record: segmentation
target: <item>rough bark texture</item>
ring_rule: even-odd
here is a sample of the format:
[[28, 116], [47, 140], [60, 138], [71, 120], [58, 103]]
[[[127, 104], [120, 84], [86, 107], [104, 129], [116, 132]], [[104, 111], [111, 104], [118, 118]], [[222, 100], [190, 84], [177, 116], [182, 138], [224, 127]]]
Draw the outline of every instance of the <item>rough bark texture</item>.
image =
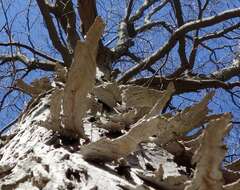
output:
[[[222, 175], [221, 163], [226, 149], [222, 146], [222, 139], [228, 130], [231, 118], [229, 114], [224, 114], [209, 116], [207, 106], [214, 93], [207, 94], [202, 101], [190, 107], [175, 115], [169, 114], [159, 114], [163, 107], [174, 92], [174, 86], [170, 84], [166, 91], [160, 92], [154, 106], [149, 111], [139, 108], [139, 102], [125, 104], [127, 93], [134, 93], [126, 89], [132, 88], [139, 92], [140, 87], [122, 86], [118, 87], [108, 82], [95, 87], [95, 89], [107, 90], [109, 93], [93, 93], [90, 102], [95, 107], [101, 107], [101, 109], [90, 109], [83, 118], [82, 126], [90, 142], [84, 146], [81, 141], [69, 138], [54, 131], [62, 131], [56, 123], [61, 122], [61, 104], [59, 104], [64, 92], [64, 86], [56, 87], [44, 96], [39, 96], [38, 101], [26, 114], [13, 130], [2, 136], [0, 146], [0, 189], [41, 189], [45, 190], [50, 189], [101, 189], [106, 190], [119, 189], [155, 189], [174, 190], [193, 189], [215, 189], [238, 190], [239, 184], [235, 174], [234, 181], [229, 180], [229, 176], [233, 176], [235, 166], [227, 166], [228, 175]], [[206, 129], [200, 136], [184, 137], [185, 133], [204, 123], [211, 120]], [[193, 154], [189, 150], [195, 150], [199, 147], [192, 159], [197, 163], [196, 170], [190, 163]], [[117, 102], [113, 103], [116, 87], [120, 93]], [[150, 93], [154, 91], [141, 87], [144, 93]], [[51, 128], [45, 126], [48, 123], [51, 118]], [[106, 112], [104, 105], [108, 105], [108, 111]], [[121, 124], [119, 128], [116, 123]], [[150, 100], [154, 96], [149, 96]], [[144, 107], [148, 107], [147, 103]]]
[[230, 128], [231, 117], [230, 114], [226, 114], [218, 119], [211, 121], [209, 125], [202, 135], [201, 144], [199, 148], [194, 155], [193, 162], [196, 163], [196, 169], [193, 180], [190, 185], [185, 188], [185, 190], [219, 190], [223, 189], [223, 178], [222, 174], [220, 170], [221, 163], [224, 157], [226, 152], [226, 147], [222, 144], [223, 138]]
[[98, 42], [102, 34], [104, 29], [104, 25], [101, 19], [97, 17], [94, 23], [87, 33], [85, 42], [78, 42], [75, 49], [74, 57], [74, 61], [70, 68], [64, 90], [63, 107], [63, 112], [64, 116], [63, 120], [64, 128], [68, 129], [72, 134], [76, 133], [80, 136], [84, 136], [82, 125], [82, 119], [88, 108], [86, 103], [88, 94], [93, 88], [95, 83], [96, 69], [96, 61]]
[[81, 137], [85, 137], [84, 131], [82, 126], [83, 124], [82, 120], [84, 116], [89, 108], [88, 100], [87, 96], [92, 90], [95, 85], [96, 67], [96, 58], [97, 54], [98, 42], [99, 41], [104, 29], [104, 24], [100, 17], [96, 17], [95, 21], [92, 26], [88, 31], [85, 41], [83, 42], [78, 41], [74, 51], [74, 59], [68, 72], [66, 77], [66, 73], [65, 69], [60, 66], [56, 68], [57, 74], [56, 78], [56, 82], [63, 82], [62, 87], [56, 87], [54, 92], [52, 93], [50, 107], [50, 117], [46, 124], [46, 127], [53, 130], [58, 132], [62, 135], [67, 136], [72, 138]]
[[[139, 144], [142, 142], [148, 141], [149, 137], [156, 135], [159, 137], [160, 144], [165, 144], [171, 140], [175, 138], [176, 135], [182, 135], [189, 131], [198, 125], [207, 114], [206, 110], [208, 100], [213, 96], [211, 94], [205, 97], [202, 102], [196, 105], [189, 109], [185, 110], [181, 113], [169, 118], [159, 115], [161, 108], [157, 113], [156, 109], [161, 101], [164, 106], [171, 96], [171, 94], [174, 92], [171, 85], [168, 90], [164, 93], [160, 99], [156, 104], [151, 111], [130, 127], [130, 131], [124, 135], [114, 140], [104, 138], [100, 140], [83, 147], [82, 146], [81, 152], [85, 159], [94, 160], [102, 160], [100, 161], [109, 160], [117, 160], [118, 158], [125, 157], [131, 153], [137, 150]], [[187, 124], [188, 121], [192, 124]]]

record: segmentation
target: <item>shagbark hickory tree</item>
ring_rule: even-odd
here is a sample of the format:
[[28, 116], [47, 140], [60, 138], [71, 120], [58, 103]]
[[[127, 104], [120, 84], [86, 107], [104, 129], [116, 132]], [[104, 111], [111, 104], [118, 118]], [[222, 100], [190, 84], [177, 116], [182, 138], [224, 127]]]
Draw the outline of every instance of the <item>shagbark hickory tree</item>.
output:
[[[196, 136], [203, 132], [207, 122], [211, 126], [227, 124], [232, 120], [234, 126], [229, 139], [229, 151], [225, 161], [231, 161], [239, 156], [240, 151], [237, 146], [239, 140], [240, 86], [240, 57], [239, 53], [240, 25], [240, 2], [236, 0], [195, 0], [191, 1], [179, 0], [68, 0], [0, 0], [1, 9], [0, 28], [0, 101], [1, 119], [0, 124], [3, 132], [21, 120], [23, 114], [44, 94], [51, 93], [52, 97], [50, 109], [53, 113], [50, 120], [46, 125], [53, 130], [72, 138], [87, 138], [82, 125], [84, 115], [90, 109], [86, 103], [89, 92], [95, 94], [101, 104], [105, 114], [113, 113], [120, 114], [122, 110], [130, 105], [137, 106], [132, 99], [153, 97], [159, 92], [163, 99], [156, 98], [146, 100], [149, 104], [142, 102], [144, 108], [151, 106], [147, 113], [128, 112], [124, 117], [131, 118], [128, 122], [132, 125], [135, 118], [142, 118], [142, 123], [137, 125], [144, 131], [148, 126], [153, 126], [156, 121], [152, 119], [150, 123], [143, 123], [159, 113], [168, 119], [171, 115], [180, 114], [174, 123], [187, 116], [183, 114], [186, 107], [201, 100], [203, 95], [208, 94], [196, 108], [200, 112], [205, 112], [203, 106], [211, 99], [209, 106], [214, 112], [204, 120], [201, 116], [196, 124], [190, 120], [196, 116], [192, 110], [188, 116], [190, 124], [185, 121], [180, 125], [198, 125], [191, 128], [197, 127]], [[111, 160], [127, 155], [134, 150], [137, 145], [149, 137], [155, 135], [152, 130], [162, 130], [154, 127], [149, 131], [145, 131], [146, 137], [139, 138], [136, 131], [132, 130], [131, 134], [136, 140], [137, 144], [131, 143], [132, 147], [114, 155], [104, 152], [107, 156], [100, 153], [103, 149], [97, 151], [95, 143], [82, 150], [82, 154], [91, 159], [97, 155], [104, 160]], [[111, 143], [121, 146], [126, 143], [123, 135], [117, 141], [102, 140], [100, 144], [114, 147]], [[115, 94], [116, 102], [110, 100], [102, 89], [107, 89]], [[226, 131], [223, 125], [223, 131], [219, 130], [215, 140], [218, 141]], [[215, 132], [210, 130], [202, 138], [210, 140], [209, 135]], [[168, 140], [160, 140], [162, 144], [166, 144]], [[118, 97], [123, 90], [124, 98]], [[222, 112], [231, 112], [232, 118], [227, 114]], [[113, 123], [107, 122], [109, 129]], [[165, 119], [161, 125], [167, 125]], [[200, 168], [199, 176], [203, 175]], [[94, 121], [99, 118], [89, 118]], [[214, 97], [212, 91], [216, 91]], [[171, 133], [171, 139], [175, 139]]]
[[[18, 116], [24, 108], [29, 98], [33, 96], [34, 92], [28, 92], [15, 83], [29, 83], [42, 75], [47, 76], [50, 80], [57, 64], [62, 65], [69, 68], [73, 60], [74, 49], [78, 40], [82, 40], [97, 15], [101, 16], [106, 23], [106, 27], [98, 48], [97, 59], [97, 68], [105, 74], [101, 77], [105, 80], [113, 80], [123, 84], [129, 83], [143, 85], [164, 91], [171, 80], [175, 84], [176, 92], [167, 105], [165, 109], [181, 109], [198, 99], [201, 94], [209, 89], [216, 89], [217, 94], [212, 103], [212, 109], [217, 112], [226, 111], [231, 111], [234, 116], [235, 125], [239, 125], [239, 93], [238, 89], [239, 81], [238, 49], [239, 45], [239, 1], [216, 1], [206, 0], [186, 1], [130, 0], [120, 1], [116, 0], [104, 1], [63, 1], [36, 1], [32, 0], [26, 1], [1, 0], [0, 50], [1, 70], [1, 92], [0, 96], [1, 124], [2, 128], [17, 121]], [[237, 134], [236, 130], [233, 135]]]

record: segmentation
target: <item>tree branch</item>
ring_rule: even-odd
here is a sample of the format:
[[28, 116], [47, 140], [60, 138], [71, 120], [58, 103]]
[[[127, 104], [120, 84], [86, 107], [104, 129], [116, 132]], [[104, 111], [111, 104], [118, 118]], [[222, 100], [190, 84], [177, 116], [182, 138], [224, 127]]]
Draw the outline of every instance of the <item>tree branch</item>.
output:
[[217, 16], [213, 16], [203, 19], [192, 21], [185, 24], [176, 30], [167, 42], [160, 48], [149, 57], [145, 58], [142, 62], [142, 63], [135, 66], [130, 69], [121, 76], [118, 80], [118, 82], [124, 83], [137, 74], [141, 71], [147, 68], [152, 65], [161, 58], [165, 56], [177, 43], [180, 38], [187, 33], [194, 30], [207, 27], [212, 26], [221, 22], [225, 21], [229, 19], [235, 18], [240, 16], [240, 8], [235, 8], [237, 9], [233, 9], [223, 12]]
[[152, 16], [162, 9], [162, 8], [166, 6], [166, 4], [170, 2], [170, 0], [165, 0], [158, 6], [157, 6], [154, 8], [153, 9], [146, 17], [145, 20], [146, 22], [150, 22]]
[[140, 27], [136, 28], [136, 33], [147, 32], [145, 31], [150, 30], [155, 27], [162, 27], [166, 29], [169, 33], [173, 33], [173, 30], [170, 24], [169, 24], [164, 21], [152, 21], [154, 22], [149, 22]]
[[78, 10], [79, 14], [82, 24], [81, 26], [83, 35], [86, 35], [87, 32], [93, 23], [97, 14], [96, 4], [96, 0], [87, 0], [89, 1], [83, 0], [78, 0]]
[[77, 40], [80, 40], [80, 38], [76, 30], [76, 15], [74, 10], [72, 1], [66, 0], [57, 0], [56, 3], [56, 5], [52, 11], [55, 16], [60, 22], [63, 29], [67, 36], [67, 40], [69, 43], [71, 47], [71, 49], [74, 49], [76, 44]]
[[54, 58], [41, 51], [36, 49], [37, 48], [33, 48], [25, 44], [23, 44], [19, 42], [9, 42], [7, 43], [0, 43], [0, 46], [6, 47], [10, 46], [21, 47], [26, 49], [32, 52], [32, 53], [42, 57], [48, 60], [53, 62], [57, 62], [61, 64], [62, 64], [64, 63], [60, 60]]
[[45, 23], [51, 40], [53, 45], [59, 52], [63, 58], [64, 62], [64, 65], [65, 63], [67, 67], [68, 66], [71, 64], [71, 57], [70, 57], [68, 49], [62, 44], [60, 40], [56, 29], [53, 21], [51, 17], [50, 12], [49, 6], [44, 2], [46, 1], [41, 0], [37, 0], [37, 3], [41, 12], [42, 15]]
[[[181, 62], [182, 67], [186, 68], [184, 70], [189, 68], [189, 65], [185, 50], [185, 46], [186, 42], [185, 39], [185, 35], [182, 35], [180, 39], [179, 38], [179, 43], [178, 52]], [[182, 27], [180, 26], [184, 25], [184, 21], [183, 17], [182, 6], [180, 0], [174, 0], [173, 2], [172, 0], [173, 7], [175, 11], [175, 16], [177, 20], [178, 27]]]
[[143, 15], [146, 9], [147, 9], [152, 5], [158, 1], [159, 0], [155, 1], [157, 0], [144, 0], [144, 2], [142, 6], [136, 11], [135, 15], [132, 16], [129, 20], [131, 23], [141, 18]]
[[199, 90], [210, 88], [219, 89], [217, 88], [227, 89], [225, 90], [231, 89], [235, 87], [240, 87], [240, 82], [230, 83], [226, 83], [222, 81], [214, 79], [188, 79], [180, 79], [182, 78], [176, 79], [168, 79], [164, 77], [158, 76], [157, 76], [152, 79], [151, 77], [143, 78], [130, 81], [129, 80], [129, 84], [142, 85], [143, 85], [151, 81], [151, 85], [150, 83], [149, 86], [150, 88], [159, 89], [166, 89], [166, 88], [170, 82], [173, 82], [176, 89], [175, 95], [176, 94], [178, 94], [190, 92], [195, 92]]
[[125, 16], [125, 20], [129, 20], [132, 10], [133, 6], [134, 0], [129, 0], [127, 7], [125, 13], [126, 11]]
[[11, 61], [19, 61], [26, 65], [29, 69], [40, 69], [46, 71], [53, 71], [55, 70], [56, 62], [48, 61], [47, 60], [43, 61], [34, 59], [35, 60], [30, 59], [24, 55], [19, 53], [15, 54], [13, 54], [7, 55], [9, 54], [1, 55], [0, 54], [0, 59], [3, 63]]
[[227, 81], [231, 79], [232, 77], [237, 76], [240, 74], [240, 60], [236, 59], [235, 59], [232, 64], [232, 65], [221, 70], [217, 71], [210, 75], [214, 78], [221, 81]]

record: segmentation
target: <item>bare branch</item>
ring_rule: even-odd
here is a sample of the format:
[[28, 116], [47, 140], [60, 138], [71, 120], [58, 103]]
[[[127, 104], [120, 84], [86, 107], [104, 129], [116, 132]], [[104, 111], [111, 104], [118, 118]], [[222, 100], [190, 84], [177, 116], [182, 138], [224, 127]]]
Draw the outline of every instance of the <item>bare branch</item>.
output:
[[[179, 39], [179, 45], [178, 52], [181, 62], [182, 67], [185, 67], [183, 68], [188, 69], [189, 67], [188, 59], [187, 58], [185, 48], [186, 41], [185, 39], [185, 35], [182, 35]], [[184, 21], [183, 17], [182, 6], [180, 0], [176, 0], [172, 1], [173, 3], [172, 2], [175, 11], [175, 15], [177, 20], [178, 27], [182, 27], [180, 26], [184, 25]]]
[[76, 27], [76, 16], [72, 1], [66, 0], [57, 0], [56, 3], [55, 7], [51, 9], [51, 11], [60, 22], [63, 29], [67, 36], [67, 41], [69, 42], [71, 49], [74, 49], [76, 44], [77, 40], [80, 40], [80, 38], [77, 32]]
[[[82, 25], [81, 23], [82, 32], [83, 36], [86, 35], [90, 27], [93, 23], [97, 15], [96, 0], [87, 0], [89, 1], [83, 0], [78, 0], [78, 11], [81, 21]], [[104, 46], [101, 40], [99, 42], [99, 45], [97, 57], [97, 65], [100, 71], [104, 73], [104, 76], [105, 78], [110, 80], [111, 76], [111, 71], [108, 69], [112, 67], [113, 57], [113, 52], [108, 48]]]
[[216, 89], [220, 88], [225, 89], [231, 89], [235, 87], [240, 87], [240, 82], [226, 83], [223, 81], [218, 80], [210, 78], [208, 79], [200, 79], [202, 78], [196, 79], [190, 79], [192, 78], [186, 79], [180, 79], [182, 78], [174, 79], [170, 79], [163, 77], [159, 76], [153, 77], [155, 78], [150, 77], [133, 80], [128, 83], [132, 84], [141, 85], [145, 84], [150, 81], [152, 82], [149, 86], [149, 87], [157, 89], [162, 88], [162, 89], [166, 89], [166, 88], [170, 82], [173, 82], [175, 86], [176, 90], [175, 94], [179, 94], [189, 92], [195, 92], [199, 90], [210, 88], [214, 88]]
[[204, 19], [192, 21], [187, 23], [180, 27], [176, 30], [168, 41], [159, 49], [150, 56], [143, 60], [142, 63], [135, 66], [130, 69], [122, 75], [123, 76], [118, 79], [118, 82], [120, 82], [124, 83], [141, 71], [147, 68], [152, 65], [161, 58], [165, 56], [177, 43], [179, 39], [180, 38], [187, 33], [194, 30], [207, 27], [212, 26], [226, 20], [238, 17], [240, 16], [240, 8], [236, 8], [236, 9], [229, 10], [222, 13], [216, 16], [209, 17]]
[[61, 64], [62, 64], [64, 63], [60, 60], [54, 58], [39, 50], [35, 48], [33, 48], [25, 44], [23, 44], [19, 42], [10, 42], [6, 43], [0, 43], [0, 46], [7, 47], [9, 46], [20, 47], [24, 48], [30, 51], [34, 54], [42, 57], [48, 60], [53, 62], [57, 62]]
[[240, 25], [240, 23], [236, 24], [230, 27], [226, 28], [223, 29], [223, 30], [208, 34], [208, 35], [201, 37], [197, 39], [198, 43], [208, 40], [217, 38], [222, 37], [224, 37], [224, 35], [236, 29], [239, 29]]
[[17, 54], [5, 55], [0, 55], [0, 60], [4, 62], [15, 61], [19, 61], [25, 64], [30, 70], [35, 69], [40, 69], [46, 71], [54, 71], [56, 64], [56, 62], [49, 61], [45, 60], [45, 61], [30, 59], [26, 56], [22, 54], [18, 53]]
[[237, 76], [239, 75], [240, 71], [240, 61], [239, 59], [235, 59], [232, 64], [232, 65], [221, 70], [217, 71], [212, 74], [212, 77], [218, 80], [223, 81], [227, 81], [231, 79], [232, 77]]
[[223, 186], [223, 190], [238, 190], [238, 189], [240, 185], [240, 179], [238, 179], [238, 180], [230, 184], [226, 184], [228, 185]]
[[82, 31], [83, 35], [86, 35], [87, 32], [94, 21], [96, 16], [97, 16], [96, 1], [97, 0], [87, 0], [89, 1], [82, 0], [78, 0], [78, 11], [81, 19], [82, 25]]
[[33, 81], [30, 85], [26, 83], [22, 80], [20, 79], [15, 81], [15, 86], [23, 92], [28, 94], [29, 95], [33, 97], [35, 97], [42, 93], [43, 92], [49, 90], [51, 87], [49, 80], [47, 77], [43, 77], [45, 78], [38, 79]]
[[68, 67], [71, 63], [71, 60], [68, 49], [62, 44], [60, 40], [56, 29], [53, 21], [51, 17], [50, 12], [49, 6], [44, 2], [46, 1], [38, 0], [37, 1], [37, 2], [44, 20], [45, 23], [48, 30], [49, 35], [53, 45], [59, 52], [63, 58], [64, 62], [65, 65], [66, 63]]
[[131, 17], [130, 17], [129, 21], [132, 22], [133, 22], [141, 18], [143, 15], [145, 11], [146, 10], [152, 5], [158, 1], [160, 0], [155, 1], [157, 0], [144, 0], [144, 2], [142, 6], [136, 11], [135, 15], [134, 15]]
[[128, 3], [127, 7], [125, 13], [126, 11], [125, 15], [125, 19], [123, 20], [129, 20], [132, 10], [133, 6], [133, 4], [135, 0], [129, 0]]
[[152, 21], [154, 22], [149, 22], [140, 27], [136, 28], [136, 33], [140, 33], [145, 32], [152, 29], [152, 28], [157, 27], [162, 27], [168, 31], [169, 33], [173, 33], [173, 29], [172, 29], [171, 25], [170, 25], [164, 21]]
[[170, 2], [170, 0], [165, 0], [158, 6], [157, 6], [154, 8], [153, 9], [146, 17], [145, 20], [146, 22], [150, 22], [152, 16], [158, 12], [164, 7], [165, 7], [166, 4]]

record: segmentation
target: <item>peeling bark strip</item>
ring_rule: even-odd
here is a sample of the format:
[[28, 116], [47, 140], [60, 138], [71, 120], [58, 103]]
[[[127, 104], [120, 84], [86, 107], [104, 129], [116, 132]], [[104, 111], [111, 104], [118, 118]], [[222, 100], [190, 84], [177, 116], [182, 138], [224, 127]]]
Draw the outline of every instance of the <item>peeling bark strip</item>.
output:
[[214, 92], [211, 92], [205, 96], [200, 102], [190, 107], [185, 108], [183, 111], [168, 119], [168, 126], [171, 127], [170, 132], [168, 127], [167, 129], [166, 127], [166, 132], [164, 133], [159, 133], [158, 140], [158, 144], [160, 144], [164, 145], [173, 139], [179, 136], [182, 136], [193, 129], [197, 127], [201, 124], [206, 120], [208, 112], [209, 112], [208, 106], [208, 102], [211, 100], [214, 95]]
[[33, 81], [30, 85], [26, 83], [22, 80], [21, 79], [17, 80], [16, 79], [15, 86], [18, 88], [22, 91], [28, 94], [33, 97], [36, 97], [43, 92], [49, 90], [51, 87], [49, 80], [47, 77], [44, 77]]
[[158, 90], [150, 89], [144, 87], [131, 85], [124, 89], [123, 90], [123, 95], [122, 93], [123, 99], [123, 105], [127, 108], [133, 107], [136, 108], [149, 108], [149, 109], [153, 107], [161, 96], [163, 95], [163, 92]]
[[56, 88], [52, 94], [50, 101], [50, 122], [45, 125], [46, 127], [52, 129], [54, 131], [58, 131], [63, 133], [63, 135], [65, 131], [62, 131], [61, 126], [61, 117], [60, 112], [61, 114], [61, 110], [62, 104], [61, 106], [63, 95], [63, 89]]
[[[198, 164], [192, 182], [184, 190], [219, 190], [223, 189], [222, 184], [223, 186], [223, 178], [222, 174], [220, 170], [221, 164], [226, 152], [226, 149], [222, 141], [224, 137], [231, 127], [230, 126], [231, 118], [230, 114], [226, 113], [218, 119], [211, 121], [208, 126], [206, 130], [202, 135], [202, 141], [200, 146], [193, 157], [193, 162]], [[227, 189], [230, 187], [226, 188]]]
[[159, 107], [159, 102], [166, 103], [171, 96], [174, 91], [173, 89], [173, 85], [170, 85], [168, 89], [164, 93], [161, 98], [156, 104], [153, 109], [150, 113], [156, 113], [154, 116], [151, 114], [145, 116], [132, 126], [128, 133], [116, 139], [112, 140], [104, 138], [100, 140], [82, 147], [81, 153], [85, 159], [93, 160], [110, 161], [115, 160], [121, 157], [125, 157], [136, 150], [140, 142], [147, 141], [150, 137], [154, 135], [158, 135], [160, 143], [163, 144], [168, 142], [176, 136], [173, 135], [182, 135], [196, 127], [200, 123], [204, 120], [208, 112], [207, 106], [209, 100], [213, 97], [214, 93], [209, 94], [199, 103], [189, 108], [187, 108], [179, 114], [170, 118], [167, 118], [158, 114], [156, 108], [162, 109], [160, 105]]
[[93, 94], [98, 97], [98, 99], [105, 103], [107, 105], [111, 108], [112, 108], [117, 105], [118, 102], [121, 102], [121, 91], [119, 87], [116, 83], [103, 83], [102, 85], [96, 86], [93, 90]]
[[164, 94], [157, 102], [151, 110], [147, 115], [147, 118], [149, 118], [155, 115], [157, 115], [162, 112], [162, 111], [167, 103], [171, 98], [171, 97], [174, 93], [175, 92], [175, 88], [173, 83], [170, 83], [167, 90], [166, 90]]
[[85, 42], [79, 42], [78, 40], [75, 50], [73, 63], [70, 68], [67, 79], [66, 84], [64, 91], [63, 106], [63, 112], [64, 116], [63, 120], [64, 128], [69, 131], [72, 135], [76, 136], [84, 136], [82, 125], [82, 119], [88, 108], [87, 105], [87, 95], [93, 88], [95, 83], [96, 69], [96, 61], [98, 42], [99, 41], [104, 29], [104, 24], [101, 18], [97, 17], [94, 23], [89, 30], [86, 36]]
[[[163, 126], [167, 125], [167, 119], [161, 116], [157, 115], [150, 118], [145, 116], [133, 125], [128, 133], [114, 140], [107, 139], [105, 138], [101, 139], [82, 148], [81, 153], [85, 159], [107, 161], [116, 160], [121, 157], [125, 157], [136, 150], [140, 142], [147, 140], [151, 136], [157, 134], [160, 129]], [[170, 98], [172, 94], [174, 87], [173, 85], [169, 85], [169, 87], [163, 94], [160, 99], [153, 108], [153, 113], [158, 106], [159, 102], [161, 102], [165, 105]]]

